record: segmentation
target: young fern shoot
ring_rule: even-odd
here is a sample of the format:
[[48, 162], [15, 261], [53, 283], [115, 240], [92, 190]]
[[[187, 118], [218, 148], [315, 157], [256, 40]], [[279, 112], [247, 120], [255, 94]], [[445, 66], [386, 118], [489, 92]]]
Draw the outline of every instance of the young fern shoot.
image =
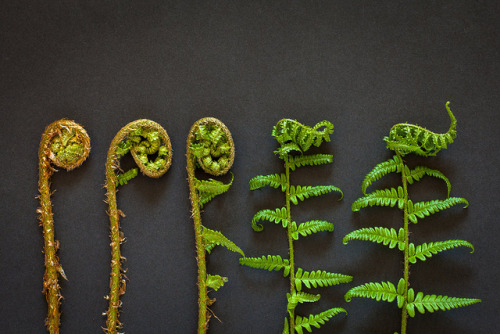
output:
[[[403, 227], [398, 230], [383, 227], [363, 228], [352, 232], [344, 237], [343, 241], [345, 245], [351, 240], [365, 240], [384, 244], [392, 249], [396, 248], [403, 252], [404, 260], [403, 276], [396, 285], [391, 282], [367, 283], [350, 289], [345, 296], [346, 301], [350, 301], [352, 297], [361, 297], [392, 302], [396, 300], [398, 307], [402, 309], [401, 327], [400, 334], [407, 334], [407, 316], [415, 317], [415, 309], [422, 313], [467, 306], [481, 301], [480, 299], [451, 297], [439, 295], [422, 294], [409, 287], [409, 266], [419, 260], [423, 261], [443, 251], [457, 247], [468, 247], [474, 252], [472, 244], [463, 240], [451, 240], [426, 243], [417, 246], [409, 242], [409, 222], [416, 224], [425, 217], [458, 204], [463, 204], [465, 208], [469, 205], [465, 198], [457, 197], [450, 197], [451, 184], [446, 176], [440, 171], [423, 166], [418, 166], [411, 170], [402, 158], [408, 154], [413, 153], [424, 157], [435, 156], [441, 149], [445, 149], [456, 137], [456, 120], [447, 103], [446, 108], [451, 120], [450, 130], [443, 134], [437, 134], [418, 126], [410, 124], [396, 124], [390, 131], [389, 136], [384, 138], [387, 143], [387, 148], [395, 152], [394, 156], [390, 159], [377, 165], [367, 174], [362, 183], [362, 191], [364, 195], [353, 203], [352, 210], [356, 211], [369, 206], [396, 206], [403, 211]], [[408, 186], [421, 179], [425, 175], [437, 178], [445, 182], [448, 194], [446, 199], [413, 203], [408, 194]], [[400, 173], [402, 185], [396, 188], [377, 190], [367, 194], [366, 190], [374, 182], [391, 173]]]
[[[116, 135], [112, 141], [108, 152], [106, 164], [106, 176], [107, 202], [109, 206], [108, 214], [110, 219], [111, 257], [110, 294], [105, 298], [109, 300], [109, 307], [106, 313], [107, 319], [105, 332], [115, 334], [122, 325], [118, 319], [121, 305], [120, 296], [124, 294], [126, 289], [125, 275], [120, 263], [125, 259], [121, 256], [120, 245], [126, 240], [120, 230], [119, 217], [124, 215], [122, 211], [117, 208], [116, 193], [117, 187], [125, 184], [133, 178], [138, 175], [138, 168], [146, 176], [157, 178], [165, 174], [171, 165], [172, 157], [172, 151], [169, 137], [165, 129], [155, 122], [147, 119], [141, 119], [132, 122], [123, 127]], [[131, 154], [138, 167], [125, 172], [120, 169], [120, 158], [127, 154]]]
[[66, 276], [60, 264], [56, 253], [60, 243], [54, 239], [54, 228], [51, 199], [50, 184], [49, 180], [52, 174], [56, 171], [51, 164], [69, 171], [81, 165], [88, 157], [90, 150], [90, 139], [84, 128], [72, 121], [63, 119], [54, 122], [47, 127], [42, 136], [39, 149], [39, 191], [40, 207], [37, 211], [40, 215], [40, 223], [43, 229], [45, 266], [43, 289], [48, 305], [48, 315], [46, 321], [47, 330], [51, 333], [59, 333], [60, 317], [59, 303], [62, 298], [58, 281], [58, 273], [66, 280]]
[[231, 241], [224, 236], [221, 232], [209, 229], [203, 226], [201, 220], [201, 208], [216, 196], [226, 192], [232, 183], [226, 184], [213, 179], [205, 180], [198, 180], [195, 175], [196, 168], [200, 167], [207, 173], [214, 176], [218, 176], [226, 174], [233, 164], [235, 151], [232, 136], [228, 129], [220, 120], [210, 117], [200, 119], [194, 123], [190, 130], [187, 141], [187, 171], [195, 234], [198, 270], [199, 308], [198, 327], [197, 334], [206, 333], [210, 316], [207, 312], [207, 307], [215, 302], [208, 297], [208, 287], [216, 291], [226, 283], [228, 278], [217, 275], [207, 274], [206, 265], [206, 252], [210, 253], [213, 248], [218, 245], [225, 247], [244, 256], [243, 251]]
[[319, 147], [323, 141], [328, 142], [333, 131], [333, 124], [327, 121], [320, 122], [311, 128], [291, 119], [281, 119], [273, 129], [272, 135], [278, 142], [280, 146], [274, 153], [284, 161], [285, 173], [253, 177], [249, 183], [251, 191], [266, 186], [281, 189], [285, 194], [285, 206], [277, 209], [264, 209], [255, 214], [252, 221], [252, 228], [258, 232], [263, 230], [263, 226], [258, 222], [265, 220], [281, 225], [288, 231], [289, 259], [283, 258], [278, 255], [270, 255], [259, 257], [245, 257], [240, 259], [240, 264], [255, 268], [273, 271], [283, 270], [284, 277], [290, 276], [290, 291], [287, 295], [288, 303], [287, 307], [288, 315], [285, 319], [283, 333], [297, 333], [302, 334], [305, 329], [310, 332], [312, 326], [318, 328], [332, 317], [342, 312], [347, 312], [342, 308], [332, 308], [318, 314], [312, 314], [307, 317], [295, 316], [295, 310], [298, 303], [314, 302], [320, 299], [320, 294], [312, 294], [302, 291], [306, 288], [331, 286], [343, 283], [347, 283], [353, 280], [351, 276], [318, 270], [309, 272], [295, 266], [293, 241], [317, 232], [326, 231], [331, 232], [335, 229], [332, 223], [320, 220], [311, 220], [298, 225], [291, 217], [291, 204], [295, 205], [307, 198], [333, 192], [337, 192], [343, 195], [340, 189], [332, 185], [309, 186], [291, 185], [290, 180], [290, 172], [301, 166], [311, 166], [327, 164], [333, 162], [333, 156], [328, 154], [316, 154], [310, 155], [302, 154], [314, 146]]

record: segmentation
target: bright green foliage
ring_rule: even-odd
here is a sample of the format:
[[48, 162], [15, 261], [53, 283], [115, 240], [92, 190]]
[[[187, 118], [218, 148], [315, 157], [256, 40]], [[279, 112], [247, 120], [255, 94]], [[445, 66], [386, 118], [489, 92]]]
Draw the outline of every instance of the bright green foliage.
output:
[[225, 284], [224, 283], [228, 282], [228, 280], [226, 277], [222, 277], [219, 275], [215, 275], [207, 274], [206, 283], [207, 287], [210, 288], [211, 288], [216, 291], [221, 287]]
[[297, 228], [296, 226], [293, 232], [292, 231], [292, 236], [294, 240], [299, 240], [299, 235], [306, 236], [319, 232], [324, 231], [333, 232], [334, 228], [333, 224], [329, 222], [320, 220], [311, 220], [313, 221], [302, 222]]
[[224, 236], [221, 232], [211, 230], [205, 227], [203, 227], [202, 237], [205, 245], [205, 248], [209, 254], [213, 248], [217, 245], [223, 246], [232, 251], [239, 253], [243, 256], [245, 256], [243, 251], [231, 241]]
[[282, 207], [274, 210], [268, 209], [261, 210], [257, 212], [254, 216], [252, 220], [252, 227], [255, 231], [259, 232], [263, 230], [263, 226], [260, 224], [256, 224], [260, 221], [265, 220], [279, 224], [281, 223], [285, 229], [289, 223], [288, 215], [288, 211], [286, 207]]
[[434, 200], [426, 202], [420, 202], [414, 203], [409, 200], [408, 203], [408, 210], [409, 218], [413, 223], [417, 223], [417, 218], [423, 218], [430, 215], [442, 210], [447, 209], [454, 205], [462, 203], [465, 204], [464, 208], [468, 207], [468, 202], [466, 199], [457, 197], [450, 197], [444, 200]]
[[[365, 240], [386, 245], [393, 249], [397, 247], [404, 255], [404, 265], [403, 276], [396, 287], [391, 282], [373, 283], [362, 284], [349, 290], [345, 296], [346, 301], [350, 301], [352, 297], [360, 297], [391, 302], [396, 300], [398, 307], [402, 309], [401, 334], [406, 334], [407, 316], [415, 316], [415, 308], [420, 312], [439, 310], [449, 310], [453, 308], [471, 305], [481, 300], [473, 299], [431, 295], [425, 296], [420, 292], [415, 296], [414, 290], [409, 287], [410, 263], [414, 264], [419, 260], [423, 261], [443, 251], [457, 247], [469, 247], [474, 251], [473, 244], [463, 240], [451, 240], [426, 243], [417, 246], [409, 242], [410, 233], [409, 228], [410, 222], [416, 223], [421, 219], [461, 203], [467, 208], [469, 201], [460, 197], [449, 197], [451, 189], [451, 184], [447, 177], [440, 171], [423, 166], [418, 166], [412, 169], [408, 167], [402, 157], [410, 153], [428, 157], [434, 155], [453, 141], [456, 136], [456, 120], [449, 108], [449, 101], [446, 105], [451, 121], [450, 129], [444, 134], [437, 134], [418, 126], [409, 124], [397, 124], [391, 130], [389, 136], [384, 138], [387, 143], [387, 147], [396, 153], [392, 158], [375, 166], [365, 177], [361, 186], [364, 196], [356, 200], [352, 205], [352, 210], [356, 211], [369, 206], [383, 206], [398, 207], [403, 213], [403, 227], [398, 229], [382, 227], [364, 228], [352, 232], [346, 235], [342, 241], [346, 244], [352, 240]], [[436, 200], [414, 203], [409, 199], [408, 186], [421, 179], [426, 175], [445, 181], [447, 188], [447, 198], [443, 200]], [[397, 173], [401, 175], [401, 185], [396, 188], [380, 189], [366, 194], [366, 189], [374, 182], [391, 173]]]
[[385, 245], [389, 245], [389, 248], [395, 248], [397, 245], [400, 250], [404, 250], [405, 246], [404, 229], [400, 228], [398, 232], [393, 228], [376, 227], [372, 228], [363, 228], [352, 232], [346, 235], [343, 239], [343, 243], [346, 244], [351, 240], [357, 239], [358, 240], [364, 240], [371, 241], [377, 243], [382, 243]]
[[439, 295], [425, 295], [421, 292], [417, 292], [416, 297], [414, 291], [411, 287], [408, 291], [408, 302], [406, 306], [408, 313], [411, 317], [415, 317], [415, 308], [424, 315], [425, 311], [432, 313], [438, 310], [450, 310], [454, 308], [463, 307], [471, 305], [482, 301], [480, 299], [451, 297]]
[[289, 159], [290, 168], [293, 172], [297, 167], [306, 166], [312, 166], [326, 164], [333, 162], [333, 156], [328, 154], [316, 154], [314, 155], [302, 155], [290, 156]]
[[284, 119], [279, 121], [273, 129], [272, 134], [281, 146], [274, 152], [285, 162], [285, 173], [280, 173], [254, 177], [249, 181], [250, 189], [253, 190], [268, 186], [278, 189], [285, 193], [286, 205], [281, 208], [273, 209], [264, 209], [257, 212], [252, 219], [252, 228], [258, 232], [263, 230], [263, 226], [258, 222], [267, 221], [279, 224], [287, 230], [289, 246], [290, 259], [284, 259], [278, 255], [247, 258], [240, 258], [240, 264], [255, 268], [271, 271], [283, 270], [284, 277], [290, 276], [290, 291], [287, 295], [288, 304], [287, 308], [289, 315], [285, 320], [285, 325], [283, 333], [303, 333], [304, 328], [311, 332], [311, 326], [319, 328], [325, 321], [344, 310], [339, 308], [328, 310], [318, 315], [312, 315], [307, 318], [295, 317], [295, 309], [299, 303], [316, 301], [320, 299], [320, 294], [312, 294], [300, 291], [304, 288], [313, 288], [330, 286], [350, 282], [353, 278], [347, 275], [337, 274], [319, 270], [310, 272], [295, 267], [293, 242], [298, 239], [322, 231], [332, 232], [334, 228], [332, 223], [320, 220], [313, 220], [304, 222], [298, 225], [291, 218], [291, 203], [298, 205], [299, 201], [333, 192], [339, 192], [341, 200], [343, 195], [340, 189], [331, 185], [308, 186], [294, 185], [290, 184], [290, 171], [294, 171], [297, 167], [324, 165], [333, 161], [333, 156], [328, 154], [303, 155], [313, 145], [317, 147], [323, 142], [330, 142], [330, 136], [333, 132], [333, 124], [327, 121], [319, 122], [313, 127], [309, 127], [292, 120]]
[[305, 328], [308, 332], [312, 332], [311, 326], [318, 328], [327, 321], [334, 316], [338, 314], [343, 312], [347, 314], [347, 312], [342, 308], [333, 308], [320, 313], [316, 315], [310, 315], [309, 317], [305, 317], [297, 316], [295, 320], [295, 329], [298, 334], [303, 334], [303, 328]]
[[315, 287], [313, 288], [330, 286], [337, 285], [343, 283], [348, 283], [352, 280], [351, 276], [328, 272], [319, 270], [310, 272], [304, 271], [300, 268], [298, 268], [295, 277], [295, 283], [297, 291], [302, 291], [302, 284], [308, 288]]
[[122, 174], [118, 174], [117, 177], [115, 184], [116, 186], [120, 185], [121, 186], [127, 184], [128, 182], [129, 181], [134, 178], [138, 175], [138, 168], [133, 168]]
[[278, 255], [266, 255], [268, 256], [263, 256], [259, 258], [255, 257], [246, 257], [239, 260], [240, 264], [254, 268], [267, 270], [272, 272], [273, 270], [278, 271], [282, 269], [284, 270], [284, 277], [288, 276], [290, 272], [290, 263], [288, 259], [283, 259]]
[[332, 192], [339, 192], [341, 195], [341, 199], [343, 195], [342, 191], [338, 188], [334, 186], [329, 185], [321, 186], [304, 186], [296, 185], [298, 186], [291, 185], [289, 192], [290, 196], [290, 200], [293, 204], [297, 205], [299, 200], [303, 201], [303, 200], [308, 198], [312, 196], [320, 196], [327, 193]]
[[227, 184], [217, 180], [212, 179], [204, 180], [199, 180], [194, 178], [195, 187], [198, 193], [199, 199], [200, 199], [200, 203], [202, 207], [218, 195], [225, 193], [229, 188], [231, 186], [235, 176], [231, 173], [232, 177], [231, 181]]
[[468, 247], [472, 249], [471, 253], [475, 252], [472, 244], [466, 241], [462, 240], [448, 240], [446, 241], [442, 241], [426, 243], [416, 246], [412, 243], [409, 244], [408, 254], [409, 256], [409, 262], [416, 263], [418, 259], [425, 261], [425, 260], [440, 252], [457, 247]]

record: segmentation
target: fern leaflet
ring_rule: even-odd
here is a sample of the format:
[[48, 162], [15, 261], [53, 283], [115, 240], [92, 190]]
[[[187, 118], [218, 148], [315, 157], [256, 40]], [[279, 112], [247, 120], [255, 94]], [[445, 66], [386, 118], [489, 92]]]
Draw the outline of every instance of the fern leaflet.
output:
[[232, 177], [231, 181], [227, 184], [217, 180], [212, 179], [206, 180], [199, 180], [194, 177], [195, 185], [196, 189], [197, 189], [200, 201], [202, 207], [218, 195], [225, 193], [229, 188], [231, 186], [235, 176], [231, 173]]
[[455, 308], [468, 306], [476, 303], [481, 302], [481, 299], [467, 298], [463, 298], [451, 297], [440, 295], [425, 295], [421, 292], [418, 292], [416, 296], [414, 291], [411, 287], [408, 291], [408, 303], [406, 306], [408, 313], [411, 317], [415, 317], [415, 307], [420, 313], [424, 314], [426, 310], [431, 313], [438, 310], [444, 310], [442, 311], [450, 310]]
[[274, 188], [278, 188], [281, 187], [282, 191], [285, 192], [286, 190], [286, 175], [282, 173], [281, 174], [277, 174], [267, 175], [263, 176], [261, 175], [254, 177], [249, 181], [250, 189], [253, 190], [266, 186], [270, 186]]
[[254, 216], [252, 220], [252, 228], [258, 232], [263, 230], [262, 224], [256, 224], [262, 220], [266, 220], [271, 222], [275, 222], [277, 224], [281, 223], [283, 227], [287, 227], [289, 223], [287, 210], [286, 206], [281, 208], [278, 208], [274, 210], [270, 209], [264, 209], [257, 212]]
[[206, 283], [207, 287], [211, 288], [216, 291], [221, 287], [225, 284], [224, 283], [228, 282], [228, 280], [226, 277], [222, 277], [219, 275], [213, 275], [207, 274]]
[[304, 271], [300, 268], [298, 268], [295, 277], [295, 283], [297, 291], [302, 291], [302, 283], [308, 288], [315, 287], [321, 287], [337, 285], [343, 283], [347, 283], [352, 281], [352, 276], [328, 272], [319, 270], [310, 272]]
[[266, 255], [268, 256], [256, 257], [249, 257], [239, 258], [239, 264], [254, 268], [267, 270], [270, 271], [278, 271], [284, 268], [284, 277], [288, 277], [290, 270], [290, 264], [288, 259], [283, 259], [278, 255]]
[[389, 206], [393, 207], [397, 204], [400, 209], [402, 209], [404, 202], [404, 193], [403, 189], [400, 185], [397, 189], [393, 188], [389, 189], [377, 190], [362, 197], [356, 200], [352, 205], [352, 211], [358, 211], [362, 208], [370, 206]]
[[401, 162], [399, 158], [395, 154], [395, 156], [387, 161], [380, 163], [373, 168], [365, 177], [362, 183], [362, 191], [366, 196], [366, 189], [374, 182], [380, 179], [384, 176], [390, 173], [396, 172], [400, 172], [400, 166]]
[[323, 231], [333, 232], [335, 226], [331, 223], [326, 221], [316, 220], [311, 220], [313, 221], [304, 222], [299, 225], [292, 233], [292, 235], [293, 239], [298, 240], [299, 236], [299, 234], [303, 236], [307, 236], [312, 234], [315, 233]]
[[320, 196], [327, 193], [332, 192], [339, 192], [341, 195], [341, 200], [343, 196], [342, 192], [339, 188], [332, 185], [314, 186], [302, 186], [298, 185], [296, 186], [292, 185], [290, 188], [290, 200], [293, 204], [297, 205], [299, 200], [303, 201], [303, 200], [308, 198], [312, 196]]
[[122, 186], [128, 183], [128, 181], [129, 181], [134, 178], [138, 175], [138, 168], [133, 168], [122, 174], [117, 174], [116, 176], [116, 180], [115, 185], [118, 186]]
[[393, 283], [389, 282], [385, 282], [377, 283], [370, 282], [353, 288], [348, 291], [345, 296], [345, 301], [350, 302], [352, 297], [359, 297], [375, 299], [378, 301], [383, 300], [383, 301], [392, 302], [399, 296], [399, 298], [403, 298], [402, 294], [397, 291]]
[[408, 183], [412, 185], [414, 181], [418, 181], [425, 175], [437, 178], [442, 180], [446, 183], [448, 192], [447, 196], [449, 196], [451, 189], [451, 184], [449, 180], [443, 173], [438, 170], [433, 169], [423, 166], [418, 166], [411, 170], [405, 165], [405, 175]]
[[208, 245], [208, 251], [206, 246], [205, 249], [210, 253], [211, 249], [213, 249], [214, 245], [218, 245], [223, 246], [232, 251], [240, 254], [243, 256], [245, 256], [244, 252], [237, 246], [231, 241], [224, 236], [221, 232], [217, 231], [211, 230], [203, 226], [202, 237], [205, 245]]
[[457, 247], [468, 247], [472, 249], [471, 253], [475, 252], [472, 244], [466, 241], [462, 240], [448, 240], [446, 241], [440, 241], [436, 242], [424, 243], [415, 247], [414, 243], [410, 243], [408, 251], [409, 251], [409, 261], [412, 263], [416, 263], [418, 259], [424, 261], [428, 258], [432, 257], [433, 255], [443, 251]]
[[454, 205], [461, 204], [459, 203], [465, 204], [464, 208], [468, 207], [468, 202], [465, 198], [455, 197], [450, 197], [444, 200], [434, 200], [426, 202], [420, 202], [414, 203], [410, 200], [408, 200], [408, 210], [409, 218], [413, 223], [417, 223], [417, 218], [425, 218], [425, 217], [435, 213], [449, 208]]
[[308, 332], [312, 332], [311, 326], [318, 328], [327, 321], [334, 316], [338, 314], [343, 312], [347, 314], [346, 310], [342, 308], [333, 308], [315, 315], [311, 314], [309, 317], [305, 317], [297, 316], [295, 320], [295, 329], [298, 334], [303, 334], [303, 328], [305, 328]]
[[397, 245], [400, 250], [404, 250], [405, 246], [404, 229], [400, 228], [398, 233], [394, 228], [389, 229], [384, 227], [375, 227], [373, 228], [363, 228], [352, 232], [346, 235], [343, 239], [343, 243], [346, 244], [351, 240], [355, 239], [360, 240], [371, 241], [377, 243], [382, 243], [385, 245], [389, 245], [389, 248], [395, 248]]
[[297, 167], [308, 166], [312, 166], [326, 164], [333, 162], [333, 155], [327, 154], [316, 154], [312, 155], [301, 155], [289, 156], [289, 167], [293, 172]]
[[296, 307], [298, 303], [310, 302], [314, 302], [319, 300], [320, 298], [320, 294], [313, 294], [302, 292], [295, 292], [291, 294], [287, 292], [287, 299], [288, 301], [287, 310], [294, 310]]

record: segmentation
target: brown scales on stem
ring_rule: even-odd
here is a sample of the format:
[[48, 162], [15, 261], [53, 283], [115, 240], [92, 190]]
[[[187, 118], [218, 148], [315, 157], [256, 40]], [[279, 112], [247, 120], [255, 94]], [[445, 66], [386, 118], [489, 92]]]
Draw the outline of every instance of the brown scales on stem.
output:
[[39, 191], [40, 207], [36, 212], [40, 214], [39, 219], [43, 230], [44, 242], [45, 271], [43, 285], [43, 289], [48, 305], [48, 313], [46, 321], [47, 330], [51, 333], [59, 333], [60, 317], [60, 302], [63, 298], [60, 292], [60, 287], [58, 281], [58, 273], [67, 280], [56, 253], [59, 248], [59, 242], [54, 240], [54, 229], [49, 178], [56, 171], [51, 164], [69, 171], [81, 165], [89, 155], [90, 149], [90, 140], [86, 131], [79, 125], [73, 121], [62, 119], [51, 124], [46, 128], [42, 136], [39, 149]]
[[[167, 172], [172, 162], [172, 149], [168, 134], [159, 124], [150, 120], [142, 119], [128, 124], [119, 131], [112, 141], [108, 153], [106, 164], [106, 178], [107, 200], [109, 207], [108, 213], [110, 221], [111, 255], [110, 292], [106, 299], [110, 300], [108, 310], [104, 313], [107, 317], [105, 332], [115, 334], [122, 325], [118, 320], [121, 303], [120, 296], [126, 292], [126, 280], [125, 271], [121, 265], [125, 258], [121, 255], [120, 246], [126, 239], [120, 230], [119, 217], [125, 217], [122, 211], [117, 208], [116, 197], [116, 187], [125, 184], [137, 175], [137, 168], [124, 173], [116, 173], [121, 171], [119, 161], [121, 157], [130, 152], [140, 171], [148, 177], [158, 178]], [[156, 156], [155, 160], [151, 161], [151, 156]]]

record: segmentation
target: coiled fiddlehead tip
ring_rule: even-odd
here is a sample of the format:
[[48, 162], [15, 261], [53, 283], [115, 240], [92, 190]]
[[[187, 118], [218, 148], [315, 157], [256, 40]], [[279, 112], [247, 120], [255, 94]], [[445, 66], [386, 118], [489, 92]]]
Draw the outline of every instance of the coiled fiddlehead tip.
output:
[[39, 153], [40, 157], [44, 164], [49, 165], [51, 162], [58, 167], [63, 168], [69, 171], [81, 165], [87, 158], [90, 152], [90, 139], [85, 129], [74, 121], [61, 119], [50, 124], [45, 130], [42, 136]]
[[[165, 129], [159, 124], [151, 120], [145, 119], [140, 119], [129, 123], [122, 128], [113, 139], [108, 154], [108, 160], [107, 165], [115, 169], [119, 169], [119, 159], [126, 154], [130, 152], [134, 160], [141, 171], [145, 175], [154, 178], [158, 178], [165, 174], [170, 167], [172, 162], [172, 149], [170, 139]], [[113, 171], [111, 177], [117, 179], [118, 177]]]
[[216, 176], [226, 174], [232, 166], [234, 161], [235, 151], [234, 143], [230, 132], [224, 123], [217, 119], [212, 117], [207, 117], [201, 119], [194, 123], [189, 132], [187, 143], [187, 152], [193, 156], [199, 166], [208, 174]]
[[448, 144], [452, 144], [457, 134], [456, 128], [457, 121], [449, 107], [449, 100], [446, 104], [446, 108], [450, 118], [451, 123], [448, 131], [442, 134], [438, 134], [417, 125], [405, 123], [396, 124], [391, 129], [388, 136], [383, 138], [387, 143], [387, 148], [397, 152], [402, 156], [412, 153], [423, 156], [434, 156], [442, 149], [446, 149]]

